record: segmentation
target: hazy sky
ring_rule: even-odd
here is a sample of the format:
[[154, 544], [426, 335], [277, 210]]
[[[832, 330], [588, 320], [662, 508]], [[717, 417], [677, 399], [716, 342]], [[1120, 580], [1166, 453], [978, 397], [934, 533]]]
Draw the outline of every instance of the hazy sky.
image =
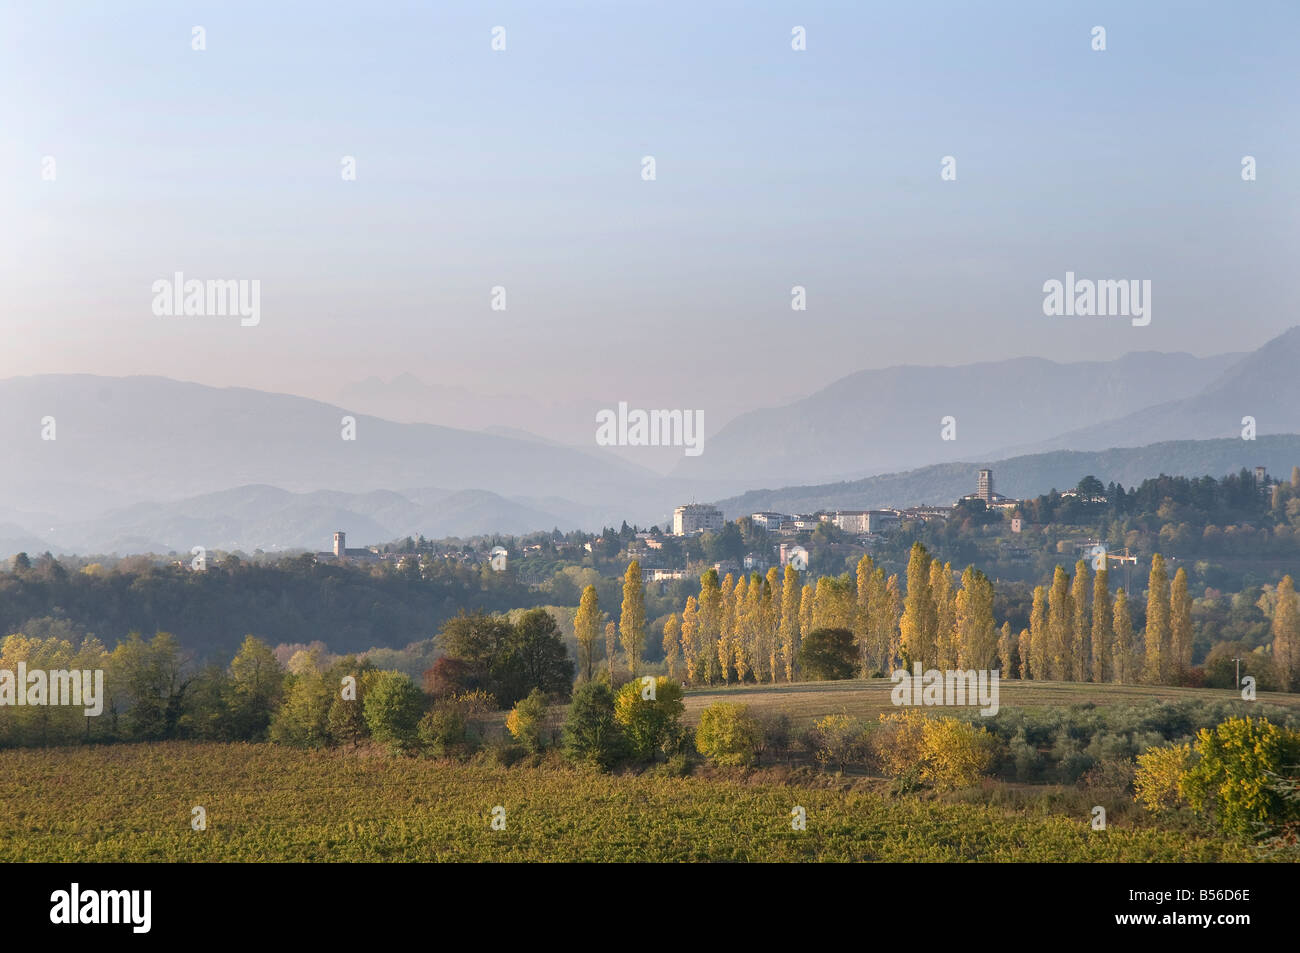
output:
[[[370, 3], [6, 3], [0, 13], [0, 332], [0, 376], [51, 372], [142, 373], [332, 397], [348, 381], [403, 373], [479, 391], [706, 409], [710, 420], [803, 393], [853, 370], [899, 363], [957, 363], [1030, 353], [1066, 361], [1150, 349], [1211, 353], [1252, 348], [1296, 322], [1292, 275], [1300, 248], [1296, 3], [959, 3], [381, 2]], [[1082, 277], [1151, 279], [1152, 324], [1139, 329], [1123, 318], [1044, 318], [1042, 283], [1070, 270]], [[244, 329], [236, 319], [155, 317], [150, 284], [178, 270], [193, 278], [260, 279], [261, 325]], [[508, 311], [489, 310], [491, 286], [507, 287]], [[790, 310], [793, 284], [807, 286], [808, 311]], [[1242, 182], [1241, 156], [1257, 157], [1258, 181]], [[957, 181], [940, 181], [943, 156], [957, 157]], [[807, 51], [791, 50], [792, 26], [807, 28]], [[342, 156], [356, 156], [357, 181], [341, 179]], [[657, 181], [641, 180], [643, 155], [656, 157]], [[1107, 51], [1091, 50], [1092, 26], [1105, 26]], [[57, 180], [42, 181], [42, 156], [55, 157]], [[192, 26], [205, 27], [206, 50], [191, 50]], [[506, 51], [490, 49], [496, 25], [506, 27]]]

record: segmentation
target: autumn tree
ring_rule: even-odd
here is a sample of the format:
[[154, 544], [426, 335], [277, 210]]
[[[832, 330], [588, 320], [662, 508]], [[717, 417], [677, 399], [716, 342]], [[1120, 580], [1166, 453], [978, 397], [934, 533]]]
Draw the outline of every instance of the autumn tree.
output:
[[721, 607], [719, 636], [717, 646], [718, 659], [724, 684], [729, 683], [734, 664], [738, 681], [743, 681], [746, 667], [740, 640], [741, 617], [746, 585], [744, 576], [737, 582], [729, 572], [721, 581], [719, 598]]
[[761, 639], [766, 651], [768, 680], [774, 683], [779, 680], [781, 647], [780, 638], [780, 629], [783, 589], [782, 577], [779, 570], [774, 566], [769, 568], [765, 578], [762, 598], [761, 621]]
[[1073, 610], [1070, 658], [1071, 678], [1075, 681], [1088, 681], [1091, 676], [1091, 622], [1089, 616], [1089, 610], [1093, 595], [1091, 591], [1092, 585], [1091, 575], [1087, 561], [1080, 558], [1076, 564], [1071, 593], [1071, 602]]
[[736, 599], [736, 631], [730, 657], [736, 669], [738, 681], [743, 681], [752, 676], [756, 676], [754, 649], [753, 610], [750, 603], [751, 592], [754, 588], [748, 575], [743, 575], [737, 584]]
[[955, 667], [956, 659], [955, 639], [956, 633], [956, 615], [955, 596], [953, 588], [951, 564], [940, 564], [936, 558], [931, 564], [930, 585], [931, 594], [934, 602], [935, 638], [934, 660], [937, 667], [942, 670], [950, 670]]
[[1292, 577], [1286, 574], [1278, 584], [1272, 622], [1273, 658], [1275, 669], [1283, 691], [1300, 691], [1300, 607]]
[[630, 673], [635, 678], [639, 669], [645, 642], [645, 627], [646, 623], [644, 599], [644, 587], [640, 566], [638, 560], [632, 560], [629, 564], [624, 577], [622, 610], [620, 616], [620, 636]]
[[589, 585], [584, 589], [574, 620], [575, 635], [579, 656], [579, 669], [584, 680], [589, 681], [594, 675], [594, 651], [601, 629], [601, 612], [599, 608], [597, 591], [594, 585]]
[[680, 653], [680, 624], [676, 613], [672, 613], [664, 623], [662, 644], [669, 679], [678, 680], [678, 672]]
[[854, 625], [855, 637], [858, 643], [862, 673], [867, 676], [877, 672], [887, 674], [891, 667], [894, 633], [897, 623], [897, 612], [883, 568], [875, 567], [869, 556], [864, 556], [857, 565], [857, 613]]
[[890, 574], [885, 586], [886, 598], [882, 606], [882, 611], [878, 621], [882, 628], [880, 639], [888, 644], [888, 652], [886, 669], [892, 669], [896, 659], [901, 665], [902, 657], [900, 621], [903, 610], [903, 601], [898, 574]]
[[989, 668], [996, 660], [998, 649], [998, 634], [993, 613], [994, 592], [992, 584], [985, 574], [969, 565], [963, 573], [961, 587], [956, 597], [956, 632], [955, 667], [964, 670]]
[[1022, 652], [1022, 659], [1028, 657], [1030, 676], [1036, 680], [1045, 680], [1049, 678], [1048, 661], [1050, 654], [1048, 642], [1048, 604], [1046, 588], [1040, 585], [1034, 588], [1030, 619], [1029, 636], [1029, 653]]
[[1015, 640], [1010, 622], [1004, 621], [998, 640], [997, 651], [1000, 670], [1008, 678], [1013, 676], [1015, 670], [1013, 664], [1015, 649]]
[[1114, 613], [1108, 587], [1108, 570], [1103, 567], [1097, 571], [1094, 577], [1091, 640], [1091, 658], [1092, 680], [1098, 683], [1112, 681], [1112, 665], [1113, 623]]
[[856, 586], [857, 608], [853, 628], [859, 654], [859, 663], [864, 675], [870, 671], [873, 653], [871, 619], [872, 587], [872, 579], [874, 571], [874, 562], [869, 554], [864, 554], [857, 563], [856, 572]]
[[1170, 588], [1170, 661], [1169, 670], [1170, 680], [1176, 684], [1184, 684], [1189, 676], [1192, 665], [1193, 639], [1191, 607], [1186, 570], [1181, 566], [1176, 572]]
[[903, 667], [910, 669], [915, 662], [919, 662], [924, 666], [933, 662], [935, 653], [935, 639], [937, 624], [935, 608], [930, 589], [930, 573], [931, 557], [921, 543], [917, 542], [911, 547], [907, 572], [907, 586], [901, 622], [901, 648]]
[[1146, 623], [1144, 634], [1145, 656], [1143, 679], [1147, 684], [1167, 684], [1170, 667], [1170, 629], [1169, 625], [1170, 605], [1169, 601], [1170, 593], [1168, 577], [1163, 556], [1154, 553], [1149, 578]]
[[798, 571], [786, 564], [782, 589], [782, 603], [779, 635], [786, 682], [793, 682], [795, 673], [795, 662], [798, 652], [800, 628], [800, 599], [801, 591]]
[[717, 650], [721, 629], [722, 606], [721, 601], [721, 589], [716, 569], [708, 569], [701, 575], [701, 590], [698, 602], [699, 610], [699, 634], [702, 650], [701, 656], [704, 662], [702, 680], [710, 684], [722, 677]]
[[[799, 625], [799, 645], [813, 629], [813, 622], [815, 598], [815, 587], [810, 583], [804, 583], [801, 590]], [[798, 670], [796, 654], [796, 672]]]
[[1126, 593], [1122, 587], [1116, 590], [1113, 618], [1112, 666], [1112, 681], [1121, 684], [1132, 684], [1136, 679], [1136, 655], [1134, 641], [1134, 632]]
[[1069, 576], [1059, 564], [1055, 569], [1052, 585], [1048, 597], [1048, 635], [1049, 656], [1047, 662], [1050, 678], [1056, 680], [1069, 680], [1073, 676], [1070, 661], [1074, 617]]
[[618, 630], [616, 624], [611, 620], [606, 623], [605, 630], [605, 643], [608, 673], [612, 685], [615, 678], [615, 659], [618, 642]]
[[696, 683], [701, 679], [697, 599], [693, 596], [689, 596], [683, 612], [680, 636], [687, 682]]
[[824, 576], [817, 580], [812, 625], [813, 629], [831, 628], [852, 630], [856, 613], [856, 595], [851, 584], [847, 578]]

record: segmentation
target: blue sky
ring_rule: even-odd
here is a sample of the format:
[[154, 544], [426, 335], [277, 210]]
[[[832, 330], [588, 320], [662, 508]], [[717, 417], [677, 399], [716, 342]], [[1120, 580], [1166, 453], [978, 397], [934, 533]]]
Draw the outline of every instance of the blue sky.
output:
[[[402, 373], [482, 391], [706, 409], [714, 425], [734, 412], [805, 393], [851, 371], [900, 363], [955, 363], [1029, 354], [1069, 361], [1150, 349], [1211, 353], [1252, 348], [1297, 322], [1289, 278], [1299, 251], [1296, 4], [1156, 3], [607, 3], [7, 3], [0, 12], [0, 281], [1, 376], [44, 372], [143, 373], [332, 397], [343, 382]], [[1041, 285], [1070, 269], [1082, 277], [1151, 279], [1154, 320], [1143, 329], [1121, 319], [1043, 317]], [[180, 270], [190, 277], [260, 279], [262, 324], [153, 316], [150, 283]], [[790, 311], [793, 284], [808, 287], [808, 312]], [[507, 287], [508, 311], [488, 309], [491, 286]], [[1242, 182], [1239, 162], [1256, 155], [1259, 181]], [[358, 181], [341, 181], [341, 156], [356, 156]], [[957, 157], [957, 181], [940, 181], [942, 156]], [[807, 51], [790, 50], [792, 26], [807, 27]], [[641, 181], [640, 158], [655, 155], [657, 181]], [[1107, 28], [1107, 51], [1090, 49], [1092, 26]], [[56, 157], [58, 180], [40, 180], [44, 155]], [[191, 26], [206, 28], [206, 51], [190, 49]], [[506, 27], [506, 51], [489, 48], [495, 25]]]

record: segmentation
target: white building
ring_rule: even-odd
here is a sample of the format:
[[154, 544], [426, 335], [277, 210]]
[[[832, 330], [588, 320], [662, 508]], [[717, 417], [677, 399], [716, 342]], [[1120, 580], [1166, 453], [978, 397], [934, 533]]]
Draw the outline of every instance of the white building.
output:
[[685, 536], [707, 531], [712, 532], [721, 531], [724, 522], [721, 510], [711, 504], [686, 504], [675, 509], [673, 521], [674, 535]]
[[776, 512], [759, 512], [751, 514], [751, 519], [754, 525], [768, 532], [776, 532], [779, 528], [782, 522], [790, 519], [790, 515]]
[[884, 533], [897, 528], [900, 521], [898, 515], [890, 511], [878, 510], [863, 510], [861, 511], [838, 511], [835, 515], [835, 525], [845, 532], [857, 534], [875, 534]]

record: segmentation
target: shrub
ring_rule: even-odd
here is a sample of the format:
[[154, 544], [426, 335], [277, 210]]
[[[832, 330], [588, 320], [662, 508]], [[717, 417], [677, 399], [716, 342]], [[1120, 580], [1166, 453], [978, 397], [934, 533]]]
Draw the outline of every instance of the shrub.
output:
[[544, 745], [544, 731], [548, 709], [547, 697], [540, 689], [534, 688], [527, 697], [517, 702], [507, 717], [506, 722], [507, 729], [526, 751], [534, 754], [540, 752]]
[[421, 744], [440, 756], [447, 756], [467, 749], [469, 741], [468, 722], [465, 706], [452, 699], [437, 702], [431, 710], [427, 712], [418, 724], [417, 735]]
[[870, 746], [877, 763], [887, 774], [898, 779], [913, 778], [930, 784], [938, 790], [950, 790], [975, 784], [995, 763], [999, 748], [997, 738], [985, 729], [951, 717], [932, 717], [918, 709], [909, 708], [880, 715], [881, 725], [870, 738]]
[[859, 763], [867, 753], [866, 734], [860, 723], [844, 714], [824, 716], [815, 723], [813, 733], [815, 755], [818, 761], [824, 764], [835, 764], [841, 772], [851, 763]]
[[1134, 782], [1134, 763], [1131, 759], [1106, 758], [1101, 760], [1080, 778], [1083, 787], [1090, 790], [1110, 792], [1120, 796], [1126, 794], [1132, 789]]
[[1241, 834], [1251, 834], [1285, 821], [1296, 812], [1296, 805], [1287, 801], [1280, 793], [1276, 781], [1300, 762], [1300, 732], [1277, 726], [1262, 718], [1247, 718], [1229, 718], [1213, 729], [1202, 729], [1197, 735], [1195, 743], [1196, 762], [1183, 774], [1180, 791], [1194, 809], [1214, 816], [1221, 830]]
[[759, 751], [759, 760], [769, 754], [775, 757], [788, 755], [794, 740], [792, 724], [790, 716], [784, 713], [764, 713], [757, 716], [762, 740]]
[[703, 711], [696, 731], [695, 742], [698, 752], [720, 765], [749, 766], [755, 762], [762, 739], [761, 728], [746, 706], [742, 704], [719, 702], [710, 706]]
[[880, 724], [869, 738], [869, 748], [876, 763], [884, 773], [892, 777], [899, 777], [918, 764], [922, 756], [922, 729], [928, 718], [920, 709], [906, 708], [895, 712], [885, 713], [880, 716]]
[[1154, 747], [1137, 757], [1137, 766], [1133, 783], [1135, 794], [1134, 799], [1152, 813], [1178, 808], [1185, 801], [1180, 790], [1183, 778], [1191, 759], [1191, 745], [1183, 744]]
[[857, 667], [858, 652], [852, 631], [840, 628], [822, 628], [811, 631], [804, 639], [798, 657], [799, 668], [807, 680], [837, 680], [853, 678]]
[[662, 676], [653, 680], [653, 693], [650, 684], [641, 679], [630, 681], [618, 690], [614, 704], [615, 719], [624, 732], [631, 756], [640, 761], [652, 760], [660, 751], [670, 754], [679, 748], [682, 737], [681, 718], [684, 710], [682, 685]]
[[615, 718], [614, 696], [608, 684], [601, 681], [592, 681], [583, 684], [574, 691], [564, 731], [564, 752], [571, 761], [589, 763], [606, 769], [617, 762], [626, 752], [626, 744]]
[[944, 717], [927, 720], [922, 727], [922, 746], [921, 778], [940, 790], [950, 790], [975, 784], [993, 763], [997, 752], [997, 739], [985, 729], [953, 718]]

